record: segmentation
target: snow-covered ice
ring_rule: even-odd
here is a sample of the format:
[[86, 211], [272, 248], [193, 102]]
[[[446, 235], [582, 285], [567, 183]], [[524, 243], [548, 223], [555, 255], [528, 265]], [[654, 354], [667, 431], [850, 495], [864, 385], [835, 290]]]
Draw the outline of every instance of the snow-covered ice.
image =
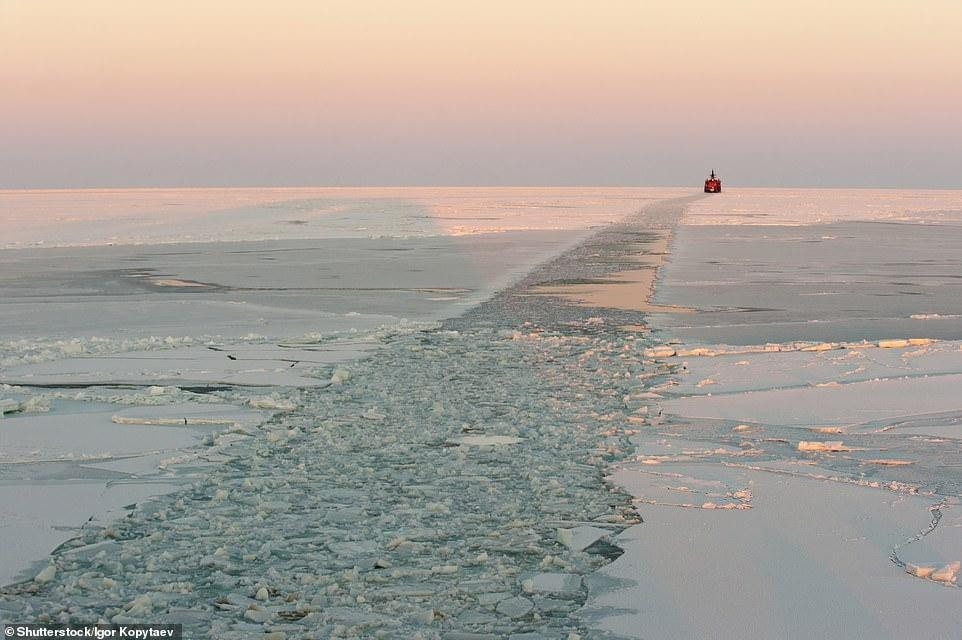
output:
[[644, 355], [664, 369], [633, 439], [635, 461], [617, 463], [610, 479], [633, 494], [644, 522], [615, 538], [626, 553], [589, 579], [589, 598], [582, 613], [592, 628], [632, 638], [953, 637], [962, 626], [962, 608], [955, 585], [962, 548], [959, 520], [962, 404], [958, 391], [962, 369], [958, 245], [962, 238], [962, 192], [744, 190], [692, 202], [676, 229], [670, 258], [659, 274], [654, 301], [665, 309], [650, 316], [653, 344]]
[[[893, 549], [928, 525], [936, 498], [913, 496], [802, 476], [819, 470], [801, 468], [798, 476], [706, 463], [669, 465], [667, 471], [721, 479], [730, 486], [751, 486], [753, 509], [724, 512], [649, 504], [640, 508], [645, 522], [617, 538], [626, 553], [592, 579], [594, 588], [583, 615], [600, 629], [627, 637], [697, 638], [770, 638], [793, 637], [848, 638], [867, 636], [891, 638], [913, 637], [922, 627], [934, 637], [952, 637], [962, 622], [958, 591], [914, 581], [889, 560]], [[643, 496], [666, 479], [628, 467], [613, 478]], [[952, 545], [962, 541], [956, 532]], [[952, 556], [940, 555], [943, 562]]]

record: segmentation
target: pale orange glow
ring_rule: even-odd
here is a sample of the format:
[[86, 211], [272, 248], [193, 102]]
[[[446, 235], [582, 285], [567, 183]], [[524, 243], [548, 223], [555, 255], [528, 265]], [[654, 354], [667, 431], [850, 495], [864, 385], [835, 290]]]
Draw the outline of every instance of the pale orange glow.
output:
[[962, 100], [962, 63], [954, 40], [962, 19], [962, 3], [935, 0], [920, 4], [894, 1], [738, 2], [547, 1], [470, 3], [421, 0], [225, 1], [117, 2], [113, 0], [6, 0], [0, 4], [0, 79], [5, 90], [0, 112], [5, 128], [32, 129], [50, 140], [133, 134], [220, 142], [248, 135], [256, 139], [331, 137], [345, 141], [375, 138], [414, 142], [419, 135], [440, 139], [483, 140], [502, 134], [507, 143], [523, 138], [536, 145], [564, 130], [574, 136], [615, 138], [621, 132], [662, 144], [684, 144], [700, 122], [719, 117], [737, 137], [797, 129], [801, 138], [831, 140], [847, 132], [862, 142], [881, 128], [904, 142], [951, 130], [954, 141], [962, 138], [955, 115]]

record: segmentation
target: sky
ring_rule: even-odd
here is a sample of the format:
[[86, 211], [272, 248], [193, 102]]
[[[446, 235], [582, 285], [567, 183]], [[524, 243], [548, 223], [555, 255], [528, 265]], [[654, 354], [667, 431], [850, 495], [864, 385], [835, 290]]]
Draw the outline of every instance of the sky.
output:
[[513, 186], [697, 186], [712, 168], [731, 186], [962, 187], [962, 3], [957, 0], [729, 0], [484, 0], [0, 0], [0, 188], [47, 188], [161, 186]]

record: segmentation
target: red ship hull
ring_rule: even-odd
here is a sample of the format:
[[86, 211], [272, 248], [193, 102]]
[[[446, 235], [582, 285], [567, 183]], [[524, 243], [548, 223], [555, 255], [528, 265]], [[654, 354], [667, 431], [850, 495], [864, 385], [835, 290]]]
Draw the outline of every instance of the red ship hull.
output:
[[710, 175], [705, 181], [704, 186], [704, 193], [717, 193], [721, 192], [721, 180], [715, 174], [713, 169]]

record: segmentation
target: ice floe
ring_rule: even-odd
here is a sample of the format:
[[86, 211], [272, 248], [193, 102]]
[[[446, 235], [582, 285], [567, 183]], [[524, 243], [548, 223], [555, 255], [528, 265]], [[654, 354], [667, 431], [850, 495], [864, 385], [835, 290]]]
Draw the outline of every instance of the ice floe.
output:
[[19, 412], [22, 408], [21, 402], [8, 398], [0, 399], [0, 417], [6, 414]]
[[146, 407], [131, 407], [118, 412], [111, 417], [111, 421], [116, 424], [139, 425], [217, 425], [251, 428], [262, 423], [269, 417], [269, 413], [228, 405], [211, 404], [207, 405], [185, 404], [171, 404]]
[[574, 551], [582, 551], [599, 541], [607, 538], [611, 535], [611, 531], [609, 530], [587, 525], [570, 528], [559, 528], [557, 531], [557, 538], [559, 542], [568, 548]]
[[450, 439], [450, 443], [464, 446], [487, 447], [511, 445], [520, 443], [522, 439], [517, 437], [491, 434], [470, 434]]
[[224, 384], [237, 386], [282, 387], [320, 387], [330, 384], [330, 379], [319, 374], [334, 364], [355, 359], [370, 352], [375, 346], [372, 342], [338, 342], [315, 347], [295, 349], [269, 344], [222, 346], [195, 346], [155, 351], [132, 352], [113, 356], [99, 356], [60, 360], [8, 368], [0, 377], [0, 381], [15, 385], [39, 387], [63, 387], [87, 385], [174, 385], [183, 387]]
[[[903, 543], [902, 537], [928, 521], [931, 500], [919, 497], [907, 499], [881, 490], [803, 478], [786, 479], [763, 471], [746, 471], [706, 463], [701, 466], [671, 465], [669, 476], [626, 469], [613, 477], [645, 501], [645, 523], [629, 530], [617, 538], [627, 553], [589, 580], [589, 599], [583, 615], [604, 632], [632, 635], [643, 620], [646, 635], [665, 637], [770, 637], [773, 628], [779, 628], [778, 607], [791, 603], [792, 610], [803, 614], [791, 626], [813, 636], [834, 637], [871, 626], [878, 615], [893, 638], [912, 631], [920, 617], [932, 628], [948, 634], [959, 622], [955, 593], [921, 595], [909, 585], [892, 584], [888, 552]], [[672, 482], [700, 491], [716, 486], [721, 478], [730, 486], [749, 486], [753, 510], [740, 512], [736, 520], [712, 513], [720, 505], [717, 501], [691, 502], [692, 509], [664, 511], [672, 506], [650, 498], [655, 490]], [[838, 599], [854, 590], [875, 601], [886, 600], [887, 610], [867, 618], [860, 612], [839, 606]], [[762, 619], [746, 631], [741, 607], [752, 607]], [[772, 593], [769, 577], [772, 573], [789, 572], [792, 577]], [[739, 589], [722, 599], [716, 595], [730, 585], [731, 575], [739, 575]], [[613, 608], [630, 598], [639, 612], [620, 614]], [[915, 541], [899, 553], [933, 553]], [[684, 613], [672, 614], [672, 602], [681, 596], [687, 604]], [[955, 576], [950, 562], [943, 575], [950, 580]], [[831, 622], [823, 618], [825, 611], [832, 611]], [[812, 518], [806, 504], [819, 512]], [[889, 580], [879, 580], [879, 573], [887, 573]], [[811, 593], [812, 585], [818, 585], [819, 594]]]
[[841, 441], [799, 441], [797, 447], [800, 452], [846, 452], [852, 450]]

